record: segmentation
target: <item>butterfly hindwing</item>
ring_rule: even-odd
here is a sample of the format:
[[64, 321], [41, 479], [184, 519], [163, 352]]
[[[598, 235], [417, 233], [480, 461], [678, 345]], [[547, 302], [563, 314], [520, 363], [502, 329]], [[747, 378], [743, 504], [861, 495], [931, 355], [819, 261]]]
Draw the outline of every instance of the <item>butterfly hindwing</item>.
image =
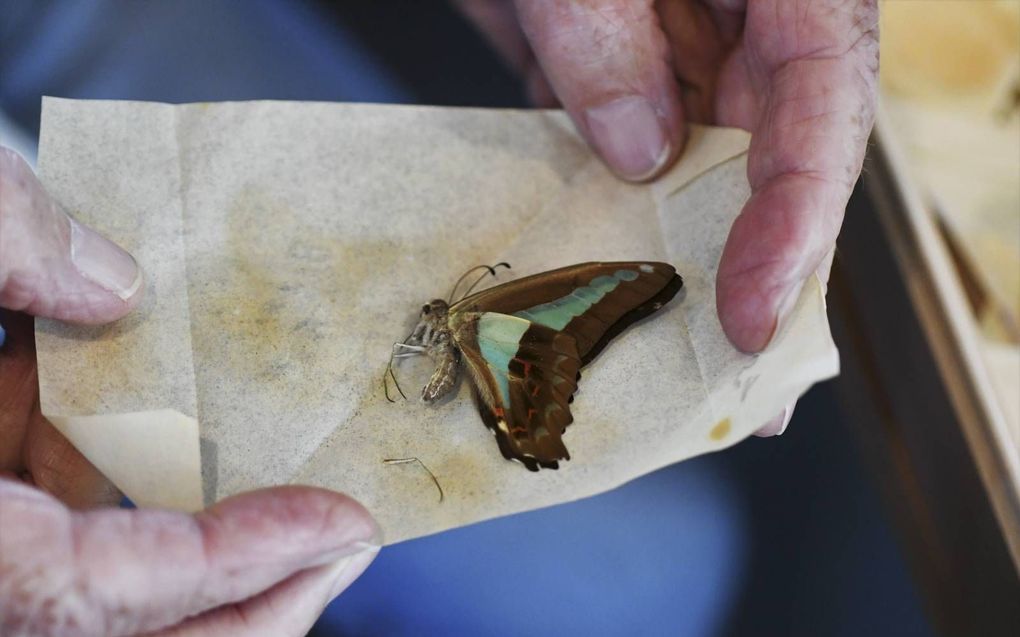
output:
[[682, 288], [682, 280], [671, 265], [657, 262], [612, 262], [579, 264], [509, 282], [480, 292], [457, 303], [451, 309], [451, 314], [467, 311], [508, 314], [569, 334], [576, 340], [578, 352], [584, 365], [595, 357], [608, 342], [630, 324], [654, 312], [671, 299]]
[[556, 468], [558, 459], [570, 459], [561, 437], [572, 418], [568, 404], [575, 389], [581, 361], [574, 338], [568, 334], [515, 316], [490, 312], [459, 312], [450, 317], [453, 334], [472, 379], [479, 410], [487, 426], [493, 430], [504, 457], [521, 460], [532, 471], [539, 467]]

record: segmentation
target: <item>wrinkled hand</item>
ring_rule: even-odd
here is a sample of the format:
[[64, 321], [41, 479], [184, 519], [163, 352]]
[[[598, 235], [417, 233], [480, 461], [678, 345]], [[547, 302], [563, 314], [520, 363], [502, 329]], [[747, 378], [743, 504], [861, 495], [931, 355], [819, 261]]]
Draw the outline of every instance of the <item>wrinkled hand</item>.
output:
[[[717, 280], [717, 306], [724, 331], [738, 348], [751, 353], [765, 348], [793, 305], [805, 280], [816, 273], [827, 282], [835, 243], [848, 199], [859, 173], [874, 117], [878, 63], [878, 8], [873, 0], [457, 0], [463, 11], [486, 33], [492, 43], [523, 76], [533, 100], [543, 106], [563, 105], [579, 130], [612, 170], [623, 178], [638, 181], [653, 178], [669, 167], [683, 149], [688, 121], [740, 127], [752, 132], [747, 173], [753, 194], [732, 226], [720, 263]], [[779, 433], [792, 412], [792, 407], [762, 432]]]
[[141, 271], [129, 255], [102, 236], [70, 219], [43, 189], [22, 158], [0, 146], [0, 309], [0, 322], [6, 329], [6, 341], [0, 349], [0, 635], [133, 635], [145, 632], [177, 635], [262, 634], [303, 636], [327, 604], [365, 569], [378, 550], [377, 526], [362, 506], [340, 494], [301, 486], [267, 489], [230, 498], [196, 515], [150, 510], [73, 510], [118, 501], [121, 495], [40, 413], [31, 314], [94, 325], [122, 318], [141, 300]]

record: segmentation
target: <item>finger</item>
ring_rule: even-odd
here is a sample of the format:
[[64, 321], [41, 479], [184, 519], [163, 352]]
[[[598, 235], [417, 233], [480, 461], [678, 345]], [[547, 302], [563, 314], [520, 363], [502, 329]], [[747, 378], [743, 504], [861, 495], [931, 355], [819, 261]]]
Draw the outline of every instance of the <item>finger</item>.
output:
[[0, 599], [19, 600], [1, 618], [0, 632], [75, 635], [82, 634], [125, 635], [160, 629], [210, 609], [252, 598], [303, 570], [331, 563], [378, 544], [377, 527], [363, 507], [344, 495], [306, 487], [278, 487], [232, 497], [195, 516], [154, 510], [73, 513], [36, 489], [0, 481]]
[[715, 24], [724, 43], [731, 44], [737, 40], [742, 32], [746, 10], [747, 0], [700, 0], [708, 8], [713, 17]]
[[72, 507], [79, 508], [120, 502], [120, 495], [116, 488], [41, 415], [39, 404], [32, 317], [23, 314], [0, 310], [0, 320], [8, 326], [9, 340], [0, 351], [0, 470], [17, 475], [50, 493]]
[[262, 594], [245, 601], [212, 610], [184, 621], [179, 625], [157, 633], [158, 637], [194, 637], [214, 635], [268, 635], [301, 637], [306, 635], [330, 601], [350, 585], [368, 566], [378, 553], [378, 547], [371, 547], [359, 553], [343, 558], [337, 562], [300, 572]]
[[[862, 164], [868, 134], [873, 123], [877, 70], [877, 10], [870, 3], [860, 3], [857, 11], [833, 10], [824, 3], [811, 3], [803, 15], [776, 17], [774, 23], [749, 13], [747, 38], [755, 37], [783, 55], [771, 58], [760, 52], [756, 53], [768, 77], [762, 112], [754, 127], [748, 161], [748, 174], [752, 195], [733, 225], [721, 258], [717, 281], [717, 305], [724, 330], [736, 346], [748, 352], [763, 350], [791, 309], [806, 278], [817, 270], [834, 246], [848, 200]], [[783, 35], [774, 32], [783, 28], [790, 32]]]
[[617, 0], [593, 0], [586, 2], [567, 0], [518, 0], [517, 9], [524, 32], [549, 83], [581, 133], [612, 170], [625, 179], [640, 181], [654, 177], [671, 164], [682, 148], [685, 134], [682, 109], [670, 59], [670, 51], [651, 1]]
[[138, 303], [142, 284], [141, 272], [133, 258], [109, 240], [71, 218], [45, 191], [25, 161], [13, 151], [0, 147], [0, 283], [0, 306], [35, 315], [82, 323], [104, 323], [120, 318]]
[[794, 402], [784, 408], [783, 412], [771, 420], [759, 429], [752, 434], [759, 437], [769, 437], [778, 436], [784, 433], [788, 426], [792, 417], [797, 402]]
[[693, 0], [659, 0], [656, 5], [662, 25], [671, 47], [674, 71], [678, 82], [685, 115], [688, 121], [711, 123], [715, 112], [716, 76], [731, 43], [721, 32], [713, 13], [707, 6]]
[[0, 324], [6, 325], [7, 335], [5, 342], [0, 348], [0, 469], [18, 474], [24, 468], [23, 457], [24, 440], [27, 432], [27, 423], [36, 409], [38, 398], [38, 388], [32, 319], [28, 316], [0, 309]]
[[32, 484], [57, 498], [71, 508], [82, 509], [105, 505], [118, 505], [122, 496], [118, 489], [61, 434], [38, 410], [38, 404], [28, 427], [24, 467]]

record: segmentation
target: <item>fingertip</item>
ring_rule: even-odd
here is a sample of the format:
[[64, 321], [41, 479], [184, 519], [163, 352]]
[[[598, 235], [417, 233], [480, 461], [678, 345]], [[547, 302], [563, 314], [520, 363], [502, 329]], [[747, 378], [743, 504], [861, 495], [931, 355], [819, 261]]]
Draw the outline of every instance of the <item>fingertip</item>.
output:
[[260, 536], [270, 537], [285, 534], [300, 539], [302, 543], [323, 553], [363, 543], [377, 545], [381, 544], [381, 532], [373, 517], [359, 502], [344, 494], [316, 487], [290, 485], [268, 488], [236, 495], [221, 501], [200, 515], [214, 516], [221, 527], [225, 524], [235, 527], [259, 532]]
[[721, 257], [716, 283], [716, 301], [717, 311], [722, 328], [727, 337], [736, 348], [745, 353], [757, 353], [766, 347], [778, 329], [778, 319], [772, 299], [775, 287], [773, 267], [767, 262], [761, 262], [742, 245], [742, 221], [739, 217], [732, 227]]
[[136, 297], [142, 288], [144, 280], [142, 270], [136, 260], [125, 250], [115, 243], [89, 227], [76, 221], [73, 217], [68, 217], [70, 232], [70, 255], [73, 266], [83, 278], [123, 301], [127, 302]]
[[681, 108], [678, 102], [662, 105], [661, 100], [651, 100], [642, 95], [623, 95], [585, 110], [583, 114], [583, 130], [587, 131], [591, 144], [612, 171], [623, 180], [634, 182], [646, 182], [659, 176], [675, 162], [686, 141], [686, 127], [678, 114]]
[[805, 282], [832, 249], [838, 229], [825, 218], [826, 203], [814, 190], [818, 185], [810, 177], [790, 175], [777, 178], [759, 187], [750, 198], [732, 225], [720, 259], [716, 291], [717, 308], [724, 332], [739, 350], [752, 353], [764, 350], [781, 329], [794, 307]]
[[776, 315], [769, 306], [768, 299], [745, 277], [736, 277], [732, 279], [724, 279], [720, 276], [716, 291], [716, 302], [720, 321], [724, 332], [733, 345], [743, 352], [751, 354], [759, 352], [766, 348], [778, 329], [778, 321]]
[[658, 176], [672, 164], [682, 148], [684, 140], [683, 114], [669, 46], [652, 3], [636, 3], [625, 0], [608, 0], [596, 3], [548, 2], [541, 0], [520, 0], [516, 5], [521, 25], [545, 78], [585, 139], [613, 172], [626, 181], [643, 182]]
[[4, 150], [0, 155], [0, 224], [4, 231], [0, 235], [0, 305], [37, 316], [84, 324], [106, 323], [121, 318], [138, 305], [144, 286], [142, 270], [132, 256], [117, 244], [69, 216], [60, 204], [48, 194], [25, 161], [13, 151]]
[[803, 279], [776, 284], [768, 284], [761, 280], [767, 277], [756, 276], [757, 272], [752, 271], [731, 277], [720, 277], [717, 283], [717, 308], [724, 333], [737, 348], [746, 353], [757, 353], [767, 348], [783, 328], [792, 312], [803, 286]]
[[110, 324], [124, 318], [140, 305], [146, 288], [144, 279], [139, 270], [139, 278], [128, 298], [121, 298], [100, 287], [86, 283], [82, 288], [45, 304], [36, 303], [23, 310], [37, 316], [54, 319], [71, 324], [93, 326]]
[[359, 502], [346, 494], [317, 487], [303, 486], [283, 487], [298, 492], [299, 496], [313, 499], [324, 512], [324, 528], [331, 537], [340, 539], [361, 550], [373, 547], [377, 549], [382, 545], [383, 539], [382, 529], [368, 510]]

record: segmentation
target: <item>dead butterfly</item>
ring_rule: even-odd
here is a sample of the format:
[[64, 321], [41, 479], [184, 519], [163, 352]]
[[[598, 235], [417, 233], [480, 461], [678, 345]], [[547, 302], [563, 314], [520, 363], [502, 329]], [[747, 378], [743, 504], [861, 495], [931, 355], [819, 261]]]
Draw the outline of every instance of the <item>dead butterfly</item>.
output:
[[[454, 389], [462, 360], [466, 361], [476, 403], [486, 425], [492, 430], [504, 457], [521, 461], [528, 469], [558, 468], [558, 461], [570, 459], [561, 437], [572, 418], [569, 407], [583, 367], [628, 325], [658, 310], [675, 296], [684, 283], [671, 264], [651, 262], [611, 262], [574, 265], [516, 280], [467, 296], [480, 281], [506, 263], [470, 269], [456, 284], [448, 300], [436, 299], [423, 306], [415, 330], [402, 342], [396, 343], [387, 372], [396, 381], [392, 368], [392, 359], [425, 354], [435, 362], [435, 370], [422, 392], [423, 401], [433, 402]], [[481, 268], [488, 269], [456, 303], [452, 299], [465, 276]]]

